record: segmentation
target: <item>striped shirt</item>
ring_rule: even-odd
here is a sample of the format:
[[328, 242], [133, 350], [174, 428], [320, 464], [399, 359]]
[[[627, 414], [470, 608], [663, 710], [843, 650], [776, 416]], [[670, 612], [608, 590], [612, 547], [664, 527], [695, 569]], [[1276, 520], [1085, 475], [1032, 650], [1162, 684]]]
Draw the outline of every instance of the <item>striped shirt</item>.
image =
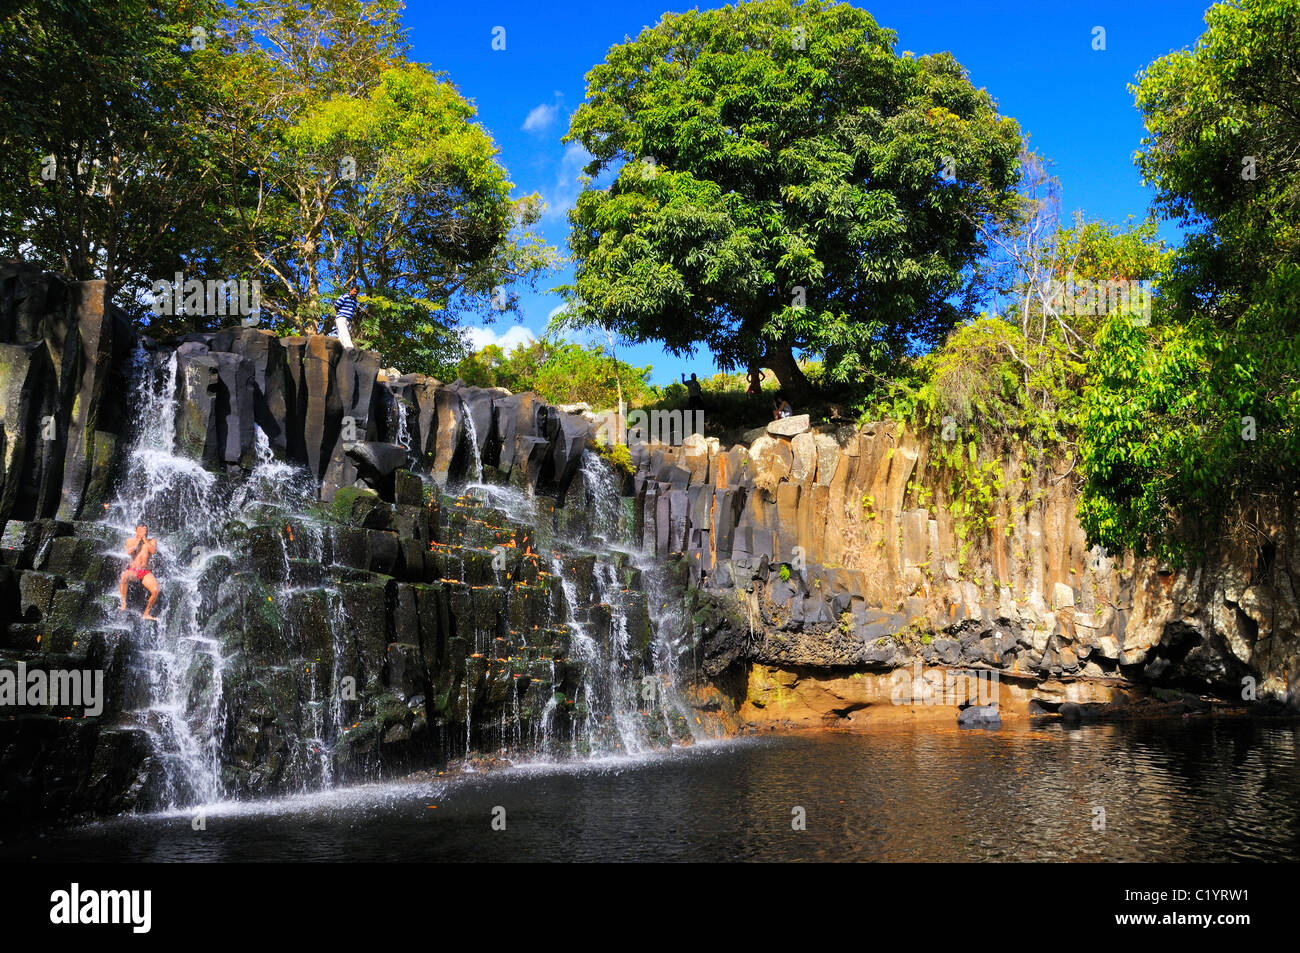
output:
[[353, 318], [357, 305], [357, 300], [354, 294], [349, 293], [348, 295], [342, 296], [335, 302], [336, 313], [336, 317], [345, 321], [349, 321]]

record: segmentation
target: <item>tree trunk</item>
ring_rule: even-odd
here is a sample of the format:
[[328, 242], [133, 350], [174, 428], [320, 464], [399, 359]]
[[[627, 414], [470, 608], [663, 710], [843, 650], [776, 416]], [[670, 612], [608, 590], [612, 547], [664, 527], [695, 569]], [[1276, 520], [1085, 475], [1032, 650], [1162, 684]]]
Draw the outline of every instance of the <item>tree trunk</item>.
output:
[[786, 397], [796, 408], [797, 413], [800, 405], [805, 405], [813, 395], [811, 384], [799, 367], [788, 344], [776, 342], [768, 342], [764, 358], [765, 365], [773, 371]]

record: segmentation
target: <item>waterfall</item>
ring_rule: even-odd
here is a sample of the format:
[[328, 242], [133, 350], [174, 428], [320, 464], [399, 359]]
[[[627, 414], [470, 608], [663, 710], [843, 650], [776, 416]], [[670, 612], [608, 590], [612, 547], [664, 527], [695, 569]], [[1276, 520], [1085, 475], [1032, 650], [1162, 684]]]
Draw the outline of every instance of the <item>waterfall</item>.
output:
[[476, 426], [473, 414], [468, 404], [462, 398], [461, 402], [462, 414], [473, 459], [473, 475], [470, 484], [481, 484], [483, 480], [483, 467]]
[[[427, 547], [440, 556], [442, 580], [357, 562], [356, 546], [378, 531], [347, 522], [317, 500], [317, 484], [303, 466], [277, 459], [267, 436], [257, 427], [251, 469], [215, 473], [177, 451], [177, 416], [187, 398], [175, 354], [135, 354], [134, 417], [121, 478], [100, 522], [112, 558], [126, 562], [125, 542], [140, 519], [160, 544], [153, 564], [160, 586], [157, 624], [139, 619], [141, 592], [133, 582], [131, 613], [118, 612], [116, 591], [102, 595], [104, 614], [133, 648], [129, 696], [121, 717], [149, 737], [159, 806], [177, 808], [224, 799], [293, 793], [376, 776], [376, 751], [408, 743], [416, 721], [441, 740], [440, 757], [480, 752], [527, 760], [637, 753], [694, 739], [688, 711], [678, 692], [676, 662], [683, 655], [684, 619], [652, 561], [629, 547], [624, 503], [610, 469], [595, 453], [585, 453], [566, 506], [560, 508], [523, 486], [485, 484], [474, 417], [463, 400], [464, 435], [474, 452], [471, 489], [459, 499], [435, 494], [436, 505], [393, 507], [393, 518], [436, 517], [448, 542]], [[396, 600], [426, 600], [456, 614], [449, 629], [416, 631], [403, 626], [446, 617], [426, 612], [393, 615]], [[521, 540], [508, 570], [488, 564], [497, 539]], [[412, 441], [404, 402], [399, 399], [394, 438], [406, 449]], [[398, 682], [397, 651], [430, 668]], [[520, 561], [526, 545], [533, 563]]]
[[[177, 406], [177, 355], [152, 355], [140, 348], [135, 357], [133, 440], [116, 497], [106, 505], [103, 522], [117, 534], [111, 553], [126, 564], [125, 540], [133, 535], [137, 521], [144, 522], [159, 548], [151, 564], [160, 588], [155, 624], [136, 616], [116, 609], [117, 592], [104, 596], [106, 613], [116, 629], [126, 630], [137, 651], [137, 691], [126, 718], [147, 732], [161, 768], [161, 802], [169, 807], [214, 801], [221, 796], [222, 705], [227, 667], [220, 640], [205, 630], [221, 582], [230, 575], [233, 552], [224, 537], [241, 532], [253, 517], [305, 511], [313, 494], [305, 471], [274, 458], [266, 434], [256, 428], [256, 462], [250, 474], [236, 482], [224, 480], [192, 459], [174, 452]], [[133, 601], [140, 598], [137, 585], [131, 584]]]
[[[216, 701], [220, 694], [222, 663], [219, 647], [201, 634], [195, 597], [209, 555], [193, 530], [205, 525], [216, 477], [196, 461], [173, 454], [177, 360], [173, 353], [160, 375], [154, 356], [139, 348], [135, 357], [135, 440], [128, 453], [125, 473], [117, 498], [107, 505], [105, 522], [118, 531], [118, 543], [112, 552], [126, 565], [128, 558], [122, 543], [134, 534], [137, 521], [144, 521], [160, 546], [152, 564], [160, 586], [159, 623], [147, 623], [110, 608], [109, 616], [119, 628], [129, 624], [129, 635], [135, 644], [143, 691], [136, 708], [127, 712], [128, 719], [146, 730], [161, 766], [161, 800], [168, 806], [215, 800], [218, 792]], [[190, 711], [187, 701], [190, 671], [205, 672], [212, 690]], [[104, 598], [110, 603], [118, 597], [113, 592]]]
[[397, 424], [396, 443], [406, 451], [408, 463], [412, 457], [412, 451], [411, 436], [408, 416], [409, 408], [406, 399], [402, 395], [395, 393], [394, 398], [397, 409]]

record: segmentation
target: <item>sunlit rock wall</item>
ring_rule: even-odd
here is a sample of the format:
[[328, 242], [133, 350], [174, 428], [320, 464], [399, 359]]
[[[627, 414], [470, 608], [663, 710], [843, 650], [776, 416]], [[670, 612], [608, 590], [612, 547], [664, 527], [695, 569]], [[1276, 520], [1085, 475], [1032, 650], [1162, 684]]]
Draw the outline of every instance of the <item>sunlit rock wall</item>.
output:
[[987, 528], [967, 529], [953, 516], [946, 478], [929, 465], [928, 437], [888, 422], [864, 426], [756, 436], [749, 444], [723, 449], [717, 441], [689, 435], [681, 446], [633, 445], [637, 523], [644, 540], [664, 557], [681, 554], [701, 590], [702, 670], [715, 677], [752, 663], [780, 668], [884, 670], [914, 663], [986, 666], [1055, 685], [1086, 678], [1114, 679], [1216, 692], [1229, 699], [1248, 696], [1295, 704], [1300, 664], [1296, 587], [1300, 574], [1295, 522], [1266, 511], [1247, 515], [1263, 534], [1210, 540], [1205, 561], [1176, 570], [1149, 559], [1115, 559], [1088, 545], [1076, 515], [1078, 475], [1044, 465], [1026, 468], [1019, 453], [1001, 457], [1002, 483]]

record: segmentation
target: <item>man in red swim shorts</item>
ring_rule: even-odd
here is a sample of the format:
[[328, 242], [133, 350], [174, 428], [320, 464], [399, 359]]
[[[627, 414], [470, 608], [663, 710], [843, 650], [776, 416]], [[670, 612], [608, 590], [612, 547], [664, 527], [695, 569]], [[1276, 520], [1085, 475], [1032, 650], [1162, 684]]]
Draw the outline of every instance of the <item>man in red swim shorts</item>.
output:
[[125, 611], [127, 607], [128, 584], [133, 577], [140, 582], [149, 594], [149, 598], [142, 615], [143, 619], [157, 621], [157, 617], [151, 614], [159, 593], [159, 586], [156, 578], [148, 566], [150, 557], [157, 552], [157, 540], [147, 537], [147, 527], [143, 522], [136, 525], [135, 536], [127, 541], [125, 545], [126, 550], [132, 558], [127, 569], [121, 574], [120, 581], [121, 610]]

